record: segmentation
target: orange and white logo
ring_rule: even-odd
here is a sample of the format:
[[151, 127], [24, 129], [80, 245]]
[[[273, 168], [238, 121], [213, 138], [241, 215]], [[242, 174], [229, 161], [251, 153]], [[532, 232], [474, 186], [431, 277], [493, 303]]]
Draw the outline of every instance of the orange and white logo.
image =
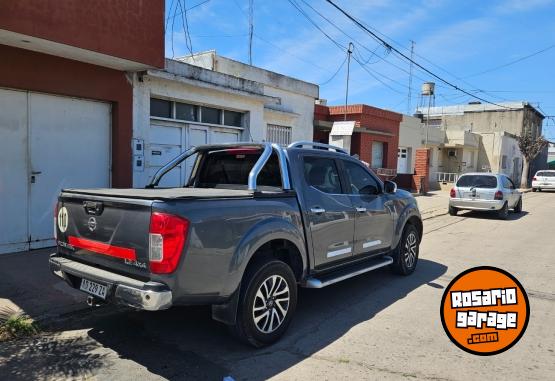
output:
[[501, 269], [487, 266], [483, 266], [467, 270], [457, 276], [446, 289], [443, 295], [440, 313], [443, 326], [449, 338], [460, 348], [470, 353], [480, 355], [492, 355], [500, 353], [512, 347], [521, 338], [525, 331], [529, 320], [530, 311], [528, 297], [523, 287], [515, 277]]

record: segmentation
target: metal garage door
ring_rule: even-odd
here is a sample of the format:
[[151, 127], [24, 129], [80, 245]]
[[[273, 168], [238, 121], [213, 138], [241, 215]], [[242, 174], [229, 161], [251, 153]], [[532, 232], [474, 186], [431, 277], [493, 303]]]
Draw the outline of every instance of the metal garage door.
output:
[[105, 103], [36, 93], [0, 89], [0, 193], [0, 253], [53, 246], [53, 207], [60, 189], [72, 187], [106, 187], [110, 185], [110, 105]]
[[[186, 124], [160, 121], [156, 120], [151, 122], [150, 135], [150, 145], [147, 149], [146, 156], [146, 170], [148, 174], [148, 183], [161, 167], [182, 152], [194, 146], [205, 144], [211, 144], [235, 142], [239, 141], [241, 130], [190, 124]], [[190, 173], [193, 162], [192, 157], [183, 165], [176, 167], [162, 178], [159, 185], [162, 187], [176, 187], [183, 186]]]

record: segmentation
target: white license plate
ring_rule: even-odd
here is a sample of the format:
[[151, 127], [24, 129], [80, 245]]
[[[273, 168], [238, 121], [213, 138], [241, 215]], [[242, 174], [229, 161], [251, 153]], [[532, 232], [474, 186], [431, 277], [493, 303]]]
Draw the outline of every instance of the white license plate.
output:
[[88, 293], [103, 299], [105, 299], [107, 294], [107, 286], [86, 279], [82, 279], [80, 289], [81, 290]]

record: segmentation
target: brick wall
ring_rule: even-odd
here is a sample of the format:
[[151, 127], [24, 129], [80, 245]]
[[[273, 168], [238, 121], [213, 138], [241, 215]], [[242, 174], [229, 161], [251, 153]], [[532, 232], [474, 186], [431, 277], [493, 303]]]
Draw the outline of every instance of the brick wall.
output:
[[[340, 106], [328, 106], [316, 105], [314, 119], [316, 120], [339, 121], [343, 121], [345, 110], [347, 111], [347, 120], [355, 121], [355, 130], [351, 139], [351, 153], [359, 155], [361, 160], [371, 164], [372, 158], [372, 142], [380, 142], [384, 143], [383, 162], [382, 168], [397, 169], [397, 156], [399, 132], [399, 126], [402, 119], [402, 115], [397, 113], [362, 104], [356, 104], [354, 105]], [[368, 132], [357, 132], [356, 128], [363, 128], [375, 131], [383, 132], [392, 135], [385, 135]], [[320, 140], [322, 137], [315, 132], [315, 140]]]
[[[417, 148], [415, 155], [415, 172], [413, 176], [413, 181], [414, 189], [419, 193], [423, 192], [426, 193], [429, 191], [429, 172], [430, 150], [429, 148]], [[420, 189], [422, 184], [423, 189], [424, 190]]]

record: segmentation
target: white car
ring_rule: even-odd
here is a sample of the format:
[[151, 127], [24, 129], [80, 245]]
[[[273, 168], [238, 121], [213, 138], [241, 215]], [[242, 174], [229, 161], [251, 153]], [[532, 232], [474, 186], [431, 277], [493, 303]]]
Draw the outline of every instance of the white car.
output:
[[552, 189], [550, 190], [555, 190], [555, 170], [542, 170], [537, 172], [533, 178], [532, 183], [532, 192], [538, 191]]

